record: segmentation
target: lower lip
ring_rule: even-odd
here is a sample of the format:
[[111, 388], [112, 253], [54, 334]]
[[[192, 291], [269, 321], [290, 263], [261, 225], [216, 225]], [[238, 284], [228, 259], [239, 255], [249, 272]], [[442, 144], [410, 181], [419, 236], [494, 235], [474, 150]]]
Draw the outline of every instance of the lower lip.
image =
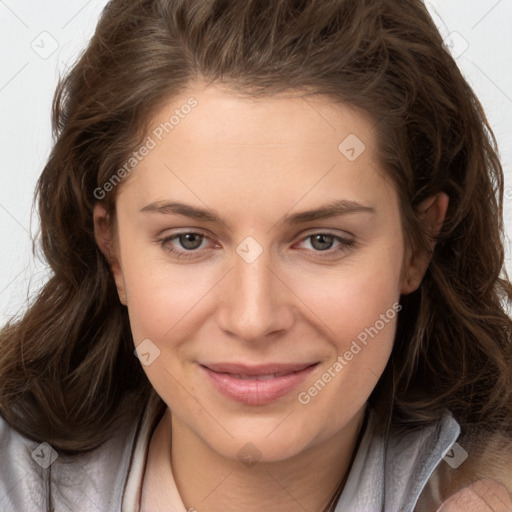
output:
[[317, 363], [300, 371], [281, 376], [271, 378], [266, 380], [248, 379], [240, 379], [226, 373], [217, 373], [204, 366], [200, 366], [220, 392], [231, 398], [248, 405], [265, 405], [286, 395], [301, 383], [314, 371], [318, 364]]

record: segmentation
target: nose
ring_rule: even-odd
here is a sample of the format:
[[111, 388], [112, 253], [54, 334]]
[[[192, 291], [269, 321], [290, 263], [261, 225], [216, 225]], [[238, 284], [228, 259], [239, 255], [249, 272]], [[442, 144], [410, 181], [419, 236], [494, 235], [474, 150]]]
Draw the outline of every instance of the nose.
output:
[[275, 338], [279, 334], [283, 334], [290, 329], [294, 322], [295, 318], [293, 295], [284, 278], [273, 263], [268, 250], [264, 250], [255, 261], [249, 262], [237, 254], [233, 254], [233, 267], [224, 282], [219, 294], [219, 302], [217, 308], [217, 318], [218, 324], [223, 331], [246, 342], [255, 343]]

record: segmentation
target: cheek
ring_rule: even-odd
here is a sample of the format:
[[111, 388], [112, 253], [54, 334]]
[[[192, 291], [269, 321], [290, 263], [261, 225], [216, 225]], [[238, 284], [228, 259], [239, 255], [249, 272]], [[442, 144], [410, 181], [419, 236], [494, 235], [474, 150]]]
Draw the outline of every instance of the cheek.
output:
[[140, 258], [133, 252], [125, 261], [123, 272], [126, 280], [129, 305], [128, 309], [131, 329], [135, 347], [149, 339], [152, 343], [148, 345], [152, 356], [150, 364], [145, 364], [141, 357], [142, 367], [155, 390], [178, 415], [183, 414], [187, 411], [199, 418], [205, 412], [194, 400], [190, 400], [190, 396], [199, 396], [194, 380], [189, 378], [190, 367], [182, 368], [182, 358], [187, 358], [187, 343], [200, 321], [201, 310], [201, 302], [206, 292], [216, 283], [210, 272], [202, 272], [192, 266], [178, 266], [159, 261]]
[[213, 272], [212, 268], [204, 265], [170, 264], [164, 251], [143, 251], [129, 250], [130, 245], [127, 239], [126, 256], [123, 260], [123, 272], [128, 298], [131, 329], [136, 343], [142, 339], [148, 338], [158, 340], [166, 339], [171, 331], [180, 329], [183, 324], [189, 323], [196, 312], [201, 301], [205, 294], [214, 287], [215, 283], [221, 276], [217, 277], [218, 271]]
[[[310, 311], [317, 319], [315, 323], [324, 327], [326, 335], [334, 340], [341, 350], [361, 333], [379, 321], [378, 327], [388, 335], [389, 316], [392, 320], [396, 311], [392, 308], [399, 298], [399, 277], [400, 267], [395, 256], [396, 252], [380, 246], [380, 250], [374, 251], [375, 255], [369, 253], [359, 258], [348, 259], [345, 264], [327, 274], [306, 273], [294, 279], [293, 288], [306, 306], [303, 311]], [[379, 320], [388, 311], [384, 328]]]
[[324, 332], [332, 341], [333, 350], [323, 366], [322, 373], [302, 385], [295, 398], [306, 415], [317, 418], [319, 424], [326, 435], [343, 424], [359, 410], [369, 398], [387, 364], [393, 347], [398, 311], [401, 307], [385, 292], [377, 300], [375, 292], [371, 299], [360, 302], [348, 298], [339, 301], [339, 308], [330, 307], [331, 316], [324, 319], [329, 326]]
[[321, 417], [327, 410], [330, 421], [342, 422], [348, 412], [353, 412], [365, 402], [375, 386], [387, 363], [393, 346], [398, 313], [400, 309], [398, 288], [399, 264], [394, 256], [396, 252], [381, 246], [378, 257], [373, 254], [359, 260], [351, 259], [351, 264], [339, 269], [327, 279], [308, 277], [296, 281], [297, 293], [312, 312], [311, 318], [316, 318], [315, 325], [321, 329], [323, 336], [329, 340], [333, 349], [332, 354], [324, 366], [324, 372], [317, 380], [308, 382], [303, 386], [297, 400]]

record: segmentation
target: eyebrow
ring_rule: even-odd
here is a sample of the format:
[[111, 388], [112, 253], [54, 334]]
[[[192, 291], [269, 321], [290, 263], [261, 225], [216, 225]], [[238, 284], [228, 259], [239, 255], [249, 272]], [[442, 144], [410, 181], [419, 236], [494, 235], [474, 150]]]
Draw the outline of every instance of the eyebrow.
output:
[[[311, 221], [329, 218], [354, 213], [377, 213], [373, 207], [363, 205], [355, 201], [345, 200], [337, 200], [317, 208], [292, 214], [284, 214], [280, 223], [295, 225]], [[179, 202], [157, 201], [143, 207], [140, 211], [146, 213], [177, 214], [214, 223], [227, 224], [215, 210], [198, 208]]]

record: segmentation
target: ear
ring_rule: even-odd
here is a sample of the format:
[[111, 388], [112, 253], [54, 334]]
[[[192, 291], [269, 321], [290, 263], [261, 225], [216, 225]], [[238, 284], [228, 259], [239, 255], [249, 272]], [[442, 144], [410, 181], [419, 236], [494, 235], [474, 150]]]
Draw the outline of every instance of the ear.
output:
[[[424, 200], [418, 207], [418, 215], [430, 236], [430, 248], [432, 252], [436, 244], [434, 238], [439, 232], [442, 226], [446, 213], [449, 201], [449, 198], [446, 193], [441, 192]], [[413, 249], [407, 248], [402, 275], [401, 289], [400, 293], [405, 295], [414, 291], [418, 288], [429, 265], [431, 257], [422, 246]]]
[[118, 245], [112, 233], [113, 229], [109, 215], [104, 205], [96, 203], [93, 212], [94, 232], [96, 243], [108, 262], [116, 284], [120, 301], [123, 305], [127, 305], [127, 298], [125, 289], [125, 285], [120, 260]]

